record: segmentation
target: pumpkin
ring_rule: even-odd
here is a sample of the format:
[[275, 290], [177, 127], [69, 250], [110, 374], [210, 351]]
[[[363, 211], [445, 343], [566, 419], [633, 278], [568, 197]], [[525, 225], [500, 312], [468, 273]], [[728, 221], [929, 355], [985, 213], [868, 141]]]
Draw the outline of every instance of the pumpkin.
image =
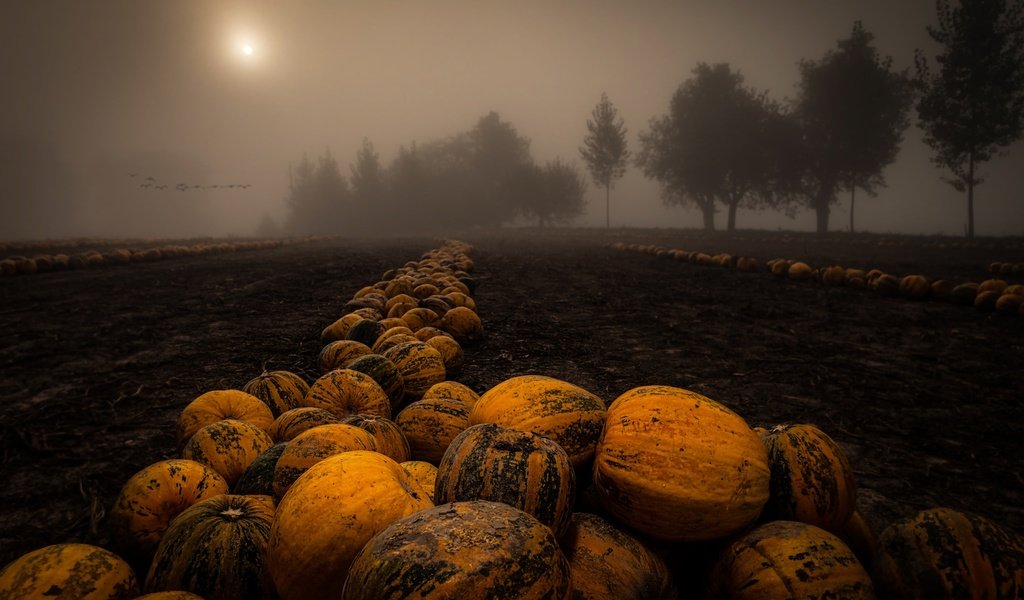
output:
[[741, 272], [756, 272], [760, 270], [760, 266], [756, 258], [748, 257], [739, 257], [736, 262], [736, 269]]
[[377, 445], [373, 435], [353, 425], [339, 423], [319, 426], [306, 431], [291, 440], [276, 463], [272, 487], [275, 498], [280, 499], [299, 476], [321, 460], [333, 455], [354, 450], [364, 450], [377, 451]]
[[387, 340], [393, 336], [414, 337], [412, 330], [405, 326], [399, 318], [398, 322], [402, 324], [387, 329], [377, 338], [372, 347], [374, 353], [379, 353], [383, 350], [396, 344], [387, 344]]
[[481, 320], [474, 311], [466, 307], [456, 307], [448, 311], [441, 320], [441, 328], [450, 334], [463, 345], [472, 344], [482, 339], [484, 335], [484, 329]]
[[882, 274], [869, 281], [869, 287], [880, 295], [885, 296], [893, 296], [897, 294], [899, 290], [899, 281], [895, 276], [887, 274]]
[[384, 331], [384, 326], [380, 324], [377, 320], [363, 319], [352, 326], [348, 331], [346, 335], [346, 339], [359, 342], [368, 347], [372, 347], [378, 338]]
[[982, 282], [978, 288], [978, 294], [991, 291], [996, 292], [1000, 294], [1009, 286], [1007, 281], [999, 279], [990, 279]]
[[854, 510], [850, 518], [836, 533], [854, 553], [863, 566], [870, 571], [877, 543], [877, 537], [870, 525], [859, 511]]
[[454, 339], [446, 335], [431, 336], [425, 343], [436, 350], [441, 356], [445, 369], [445, 377], [451, 379], [460, 375], [465, 364], [465, 355], [461, 345]]
[[955, 304], [966, 306], [970, 306], [974, 304], [978, 291], [979, 287], [977, 283], [970, 282], [956, 286], [952, 291], [952, 299]]
[[987, 291], [979, 291], [974, 300], [974, 307], [979, 310], [991, 311], [995, 309], [997, 301], [1001, 297], [1001, 293], [993, 290]]
[[786, 277], [791, 264], [791, 262], [783, 259], [779, 259], [770, 264], [770, 269], [772, 274], [777, 277], [782, 278]]
[[1020, 296], [1024, 296], [1024, 284], [1013, 284], [1015, 285], [1010, 285], [1003, 290], [1002, 294], [1012, 294]]
[[571, 518], [576, 485], [574, 471], [568, 456], [560, 446], [549, 438], [488, 423], [471, 426], [457, 436], [446, 450], [438, 467], [435, 491], [435, 502], [440, 503], [475, 500], [486, 500], [505, 503], [525, 511], [552, 529], [557, 538], [565, 533]]
[[866, 273], [863, 269], [851, 268], [847, 268], [845, 272], [845, 277], [847, 280], [852, 279], [866, 279]]
[[402, 314], [400, 318], [406, 323], [406, 326], [414, 332], [425, 327], [436, 327], [440, 324], [441, 320], [435, 312], [427, 308], [423, 308], [417, 305], [417, 307], [409, 309]]
[[302, 407], [287, 411], [277, 418], [270, 428], [269, 433], [275, 442], [285, 442], [289, 441], [301, 433], [316, 426], [341, 422], [340, 418], [330, 411], [322, 408], [308, 407]]
[[479, 400], [479, 395], [475, 393], [472, 389], [463, 384], [452, 381], [445, 381], [431, 386], [424, 394], [424, 399], [432, 398], [458, 400], [470, 407]]
[[414, 288], [410, 280], [403, 278], [396, 278], [388, 283], [384, 290], [385, 295], [390, 299], [400, 295], [412, 296], [412, 293]]
[[0, 571], [0, 597], [11, 600], [34, 600], [42, 598], [65, 598], [71, 600], [129, 600], [136, 597], [139, 591], [137, 579], [130, 565], [112, 552], [93, 545], [77, 543], [65, 543], [47, 546], [27, 553], [15, 559]]
[[821, 274], [821, 279], [823, 284], [834, 286], [842, 285], [846, 279], [846, 269], [840, 266], [829, 266], [824, 269]]
[[273, 446], [274, 442], [267, 432], [248, 423], [232, 419], [228, 419], [208, 425], [198, 431], [190, 438], [183, 451], [183, 458], [202, 463], [212, 468], [223, 476], [230, 486], [234, 485], [258, 456]]
[[368, 433], [374, 438], [377, 451], [401, 463], [410, 460], [411, 452], [409, 444], [398, 425], [389, 419], [371, 415], [353, 415], [343, 419], [343, 423], [357, 427]]
[[[384, 318], [385, 316], [382, 311], [371, 307], [364, 307], [354, 310], [351, 314], [357, 315], [364, 319], [377, 322]], [[354, 326], [358, 323], [358, 321], [352, 325]]]
[[260, 454], [250, 465], [232, 488], [232, 493], [247, 495], [265, 495], [269, 496], [273, 494], [273, 481], [276, 465], [288, 442], [280, 442]]
[[448, 333], [435, 327], [425, 327], [412, 334], [420, 341], [426, 342], [431, 338], [439, 336], [444, 336], [453, 339]]
[[390, 360], [379, 354], [369, 354], [358, 358], [350, 363], [346, 368], [362, 373], [371, 377], [387, 395], [390, 405], [390, 411], [388, 415], [397, 410], [401, 403], [404, 396], [404, 380], [397, 367]]
[[323, 329], [321, 333], [321, 341], [326, 343], [345, 339], [349, 329], [357, 322], [363, 319], [363, 316], [353, 313], [348, 313], [338, 319]]
[[269, 372], [265, 371], [260, 375], [252, 379], [243, 386], [243, 391], [257, 397], [270, 407], [272, 413], [275, 418], [283, 412], [301, 406], [301, 402], [310, 387], [300, 376], [288, 371], [277, 370]]
[[418, 307], [418, 302], [400, 302], [395, 304], [388, 310], [387, 315], [388, 319], [400, 319], [405, 327], [406, 323], [403, 317], [409, 311]]
[[561, 542], [561, 546], [569, 562], [574, 598], [586, 599], [627, 600], [666, 599], [677, 597], [677, 591], [665, 562], [633, 536], [617, 528], [609, 522], [597, 515], [577, 512], [573, 514], [569, 529]]
[[477, 306], [473, 298], [468, 295], [469, 294], [458, 291], [451, 291], [445, 294], [445, 298], [453, 305], [453, 308], [464, 307], [476, 312], [477, 312]]
[[469, 406], [457, 400], [437, 398], [426, 398], [420, 401], [414, 402], [402, 409], [394, 420], [409, 442], [412, 458], [435, 464], [439, 463], [452, 440], [469, 426]]
[[761, 436], [767, 450], [770, 472], [770, 494], [765, 512], [770, 518], [805, 522], [837, 533], [854, 512], [856, 503], [856, 489], [852, 469], [844, 452], [827, 434], [811, 424], [775, 426]]
[[170, 521], [188, 507], [206, 498], [228, 493], [230, 485], [219, 473], [203, 464], [191, 460], [171, 459], [149, 465], [132, 476], [121, 489], [108, 518], [112, 541], [119, 551], [134, 562], [148, 561]]
[[713, 566], [711, 576], [711, 597], [738, 600], [760, 600], [770, 598], [841, 598], [845, 600], [875, 600], [872, 581], [853, 553], [838, 537], [812, 525], [790, 521], [774, 521], [759, 526], [736, 539], [727, 546]]
[[411, 295], [405, 294], [399, 294], [388, 299], [385, 306], [385, 310], [388, 314], [393, 307], [399, 304], [408, 304], [414, 307], [417, 305], [418, 300]]
[[269, 430], [274, 420], [274, 416], [270, 408], [261, 399], [239, 390], [216, 390], [204, 393], [189, 403], [181, 413], [177, 422], [177, 441], [179, 450], [183, 449], [186, 443], [201, 428], [225, 419], [232, 419], [242, 421], [264, 430]]
[[352, 340], [338, 340], [326, 345], [320, 352], [318, 358], [318, 365], [322, 374], [324, 374], [336, 369], [344, 368], [355, 359], [373, 352], [370, 347], [360, 342]]
[[931, 287], [930, 294], [933, 299], [940, 301], [948, 301], [952, 300], [955, 285], [951, 281], [939, 279], [931, 283]]
[[1019, 295], [1012, 293], [1007, 293], [1003, 292], [997, 299], [994, 305], [996, 312], [1007, 315], [1017, 315], [1020, 308], [1024, 303], [1024, 295]]
[[873, 578], [881, 596], [894, 599], [1017, 598], [1024, 589], [1024, 537], [983, 517], [946, 508], [934, 508], [919, 512], [915, 516], [892, 524], [879, 535], [873, 568]]
[[424, 283], [417, 286], [413, 289], [413, 296], [419, 299], [424, 299], [436, 294], [440, 291], [437, 286], [429, 283]]
[[469, 418], [469, 424], [492, 423], [545, 436], [557, 442], [567, 453], [574, 466], [581, 466], [590, 460], [604, 425], [606, 411], [604, 402], [597, 396], [577, 386], [554, 378], [537, 375], [524, 375], [505, 380], [484, 393], [473, 406]]
[[568, 600], [571, 596], [570, 566], [551, 532], [525, 512], [497, 502], [476, 501], [445, 504], [416, 513], [394, 522], [369, 541], [353, 562], [341, 596], [345, 600], [399, 600], [407, 598], [499, 598]]
[[919, 300], [926, 299], [929, 295], [931, 288], [929, 281], [924, 276], [918, 275], [908, 275], [901, 279], [899, 285], [899, 291], [900, 295], [913, 300]]
[[325, 374], [314, 382], [303, 401], [304, 405], [328, 410], [340, 419], [353, 414], [373, 414], [387, 418], [391, 416], [391, 407], [389, 397], [375, 380], [368, 375], [348, 369], [336, 369]]
[[383, 355], [394, 363], [403, 377], [405, 396], [414, 400], [420, 399], [426, 390], [435, 384], [445, 380], [446, 372], [442, 356], [436, 349], [422, 342], [416, 341], [399, 344], [384, 351]]
[[428, 495], [431, 501], [434, 502], [434, 497], [437, 472], [439, 471], [435, 465], [425, 461], [410, 460], [399, 463], [402, 467], [423, 489]]
[[[415, 342], [420, 341], [413, 334], [397, 333], [396, 334], [380, 338], [374, 345], [373, 352], [383, 355], [388, 350], [404, 343]], [[409, 329], [403, 326], [402, 329]]]
[[385, 332], [391, 329], [399, 327], [405, 327], [404, 322], [399, 318], [384, 318], [379, 321], [381, 325], [385, 327]]
[[433, 506], [426, 493], [397, 462], [377, 452], [353, 451], [331, 456], [314, 465], [296, 480], [279, 504], [271, 530], [267, 566], [282, 600], [313, 600], [338, 598], [354, 557], [370, 539], [397, 519]]
[[719, 538], [738, 532], [756, 521], [769, 497], [769, 470], [766, 450], [759, 437], [742, 418], [721, 404], [691, 391], [668, 386], [643, 386], [627, 391], [616, 399], [608, 409], [604, 428], [596, 448], [593, 471], [593, 483], [601, 503], [612, 516], [631, 528], [655, 538], [673, 541], [699, 541]]
[[174, 518], [159, 544], [148, 572], [145, 587], [148, 592], [182, 590], [195, 593], [208, 600], [230, 600], [244, 598], [269, 600], [275, 598], [273, 584], [265, 570], [266, 551], [274, 512], [272, 501], [265, 496], [221, 495], [195, 504]]

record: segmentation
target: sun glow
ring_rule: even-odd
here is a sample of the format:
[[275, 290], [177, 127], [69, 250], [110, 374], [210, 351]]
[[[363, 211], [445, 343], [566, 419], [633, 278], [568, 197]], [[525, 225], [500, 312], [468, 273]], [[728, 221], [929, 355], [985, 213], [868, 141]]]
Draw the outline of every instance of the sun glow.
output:
[[244, 44], [241, 50], [243, 54], [247, 56], [251, 56], [254, 52], [254, 48], [249, 44]]

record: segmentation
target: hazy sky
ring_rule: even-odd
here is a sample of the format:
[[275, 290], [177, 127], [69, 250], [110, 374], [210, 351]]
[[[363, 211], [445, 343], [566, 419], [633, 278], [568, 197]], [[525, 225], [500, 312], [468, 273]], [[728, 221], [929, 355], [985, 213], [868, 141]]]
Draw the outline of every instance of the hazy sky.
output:
[[[931, 48], [923, 27], [934, 19], [933, 0], [701, 0], [673, 1], [531, 0], [511, 2], [481, 0], [232, 2], [209, 0], [66, 0], [1, 0], [0, 64], [5, 90], [0, 96], [0, 135], [18, 135], [49, 150], [73, 175], [74, 211], [65, 225], [56, 216], [51, 234], [160, 235], [250, 233], [265, 213], [283, 219], [288, 164], [330, 148], [346, 171], [363, 137], [369, 137], [386, 163], [401, 144], [424, 142], [467, 130], [492, 109], [532, 140], [531, 153], [540, 162], [560, 157], [576, 161], [589, 112], [605, 91], [626, 121], [632, 150], [651, 117], [666, 113], [670, 97], [698, 62], [730, 62], [752, 84], [780, 100], [794, 96], [799, 58], [817, 59], [849, 33], [857, 18], [876, 36], [876, 46], [901, 68], [911, 66], [914, 47]], [[910, 129], [898, 162], [886, 172], [891, 186], [874, 199], [858, 194], [857, 229], [960, 234], [966, 219], [966, 201], [940, 180], [916, 129]], [[1011, 154], [984, 167], [990, 179], [978, 189], [976, 216], [978, 234], [1024, 234], [1024, 207], [1021, 196], [1024, 151], [1018, 143]], [[632, 168], [613, 193], [612, 225], [699, 227], [699, 213], [662, 205], [657, 186]], [[740, 210], [738, 227], [813, 229], [813, 213], [803, 212], [794, 220]], [[589, 212], [577, 224], [604, 225], [603, 191], [591, 185]], [[250, 189], [173, 191], [176, 184], [249, 183]], [[150, 175], [172, 186], [160, 192], [139, 189], [138, 180]], [[845, 228], [848, 222], [845, 200], [833, 210], [831, 229]], [[2, 196], [0, 209], [31, 201], [28, 192]]]

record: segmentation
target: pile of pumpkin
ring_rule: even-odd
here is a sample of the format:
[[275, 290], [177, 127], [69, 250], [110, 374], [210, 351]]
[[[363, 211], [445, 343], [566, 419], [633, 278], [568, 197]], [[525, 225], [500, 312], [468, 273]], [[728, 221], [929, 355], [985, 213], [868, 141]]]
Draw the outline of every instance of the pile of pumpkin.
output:
[[[977, 283], [971, 282], [957, 284], [945, 279], [932, 280], [922, 275], [895, 276], [876, 269], [867, 270], [830, 265], [816, 269], [805, 262], [779, 258], [767, 261], [764, 266], [755, 258], [734, 256], [727, 253], [711, 254], [674, 249], [653, 245], [640, 245], [617, 242], [610, 245], [613, 249], [647, 253], [660, 257], [683, 261], [704, 266], [734, 268], [742, 272], [757, 272], [766, 271], [777, 277], [797, 281], [814, 281], [829, 286], [842, 286], [873, 291], [883, 296], [900, 296], [914, 300], [930, 300], [953, 303], [1005, 315], [1024, 316], [1024, 284], [1011, 284], [1004, 279], [994, 278]], [[1024, 273], [1024, 263], [1000, 263], [991, 263], [989, 271], [996, 276]]]
[[276, 248], [288, 242], [277, 239], [212, 243], [200, 243], [188, 245], [170, 244], [145, 248], [139, 247], [124, 247], [111, 249], [103, 252], [93, 249], [70, 254], [58, 253], [54, 254], [42, 253], [29, 257], [21, 255], [12, 255], [0, 260], [0, 276], [11, 275], [20, 275], [90, 268], [139, 262], [149, 262], [186, 256], [197, 256], [249, 250]]

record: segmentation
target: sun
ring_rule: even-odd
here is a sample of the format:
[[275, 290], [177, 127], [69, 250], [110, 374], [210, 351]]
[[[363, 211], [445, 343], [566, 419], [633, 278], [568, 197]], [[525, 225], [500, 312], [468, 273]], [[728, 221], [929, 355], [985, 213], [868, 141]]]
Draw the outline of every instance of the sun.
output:
[[252, 56], [254, 52], [254, 47], [250, 44], [244, 44], [241, 49], [242, 53], [247, 56]]

